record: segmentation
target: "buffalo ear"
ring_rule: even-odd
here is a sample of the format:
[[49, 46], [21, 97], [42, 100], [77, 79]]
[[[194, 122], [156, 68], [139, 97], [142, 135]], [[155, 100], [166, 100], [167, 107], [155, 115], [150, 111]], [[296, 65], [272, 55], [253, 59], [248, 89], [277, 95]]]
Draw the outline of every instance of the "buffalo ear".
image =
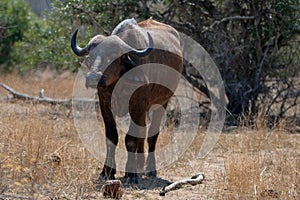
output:
[[137, 65], [134, 60], [129, 57], [131, 56], [126, 55], [123, 61], [124, 69], [126, 72], [137, 66]]

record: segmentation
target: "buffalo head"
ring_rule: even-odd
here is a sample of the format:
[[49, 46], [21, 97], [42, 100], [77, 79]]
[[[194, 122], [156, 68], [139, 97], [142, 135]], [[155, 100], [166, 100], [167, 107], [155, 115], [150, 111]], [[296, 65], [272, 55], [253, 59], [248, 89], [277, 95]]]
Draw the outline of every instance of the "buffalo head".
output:
[[151, 52], [153, 48], [153, 40], [150, 34], [147, 32], [149, 42], [148, 43], [148, 47], [142, 50], [138, 50], [125, 43], [122, 39], [115, 35], [108, 36], [98, 35], [92, 38], [86, 46], [82, 48], [77, 45], [76, 40], [78, 29], [73, 33], [71, 40], [71, 47], [74, 53], [78, 56], [89, 56], [85, 61], [86, 65], [90, 71], [86, 77], [86, 87], [98, 88], [99, 87], [106, 87], [117, 81], [123, 73], [127, 71], [136, 65], [135, 60], [148, 56]]

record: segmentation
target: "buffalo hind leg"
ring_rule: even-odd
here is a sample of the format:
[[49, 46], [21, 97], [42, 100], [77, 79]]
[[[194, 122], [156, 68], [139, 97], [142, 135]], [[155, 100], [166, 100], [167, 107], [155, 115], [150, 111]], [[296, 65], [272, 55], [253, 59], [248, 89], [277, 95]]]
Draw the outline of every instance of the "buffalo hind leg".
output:
[[145, 175], [149, 177], [155, 177], [157, 176], [156, 165], [155, 150], [157, 139], [159, 135], [160, 127], [162, 118], [165, 112], [165, 110], [167, 106], [167, 104], [166, 103], [163, 107], [159, 107], [159, 108], [153, 111], [152, 120], [148, 133], [147, 144], [148, 142], [148, 155], [146, 164], [146, 168]]
[[137, 143], [138, 138], [132, 136], [128, 134], [127, 134], [125, 138], [125, 142], [128, 156], [127, 158], [125, 178], [127, 179], [127, 183], [131, 184], [132, 183], [137, 184], [138, 182], [137, 170], [136, 157], [137, 146], [138, 142]]
[[[140, 177], [144, 174], [145, 168], [145, 154], [144, 149], [145, 137], [141, 137], [143, 138], [138, 138], [138, 142], [136, 155], [137, 167], [137, 172], [139, 177]], [[145, 132], [146, 134], [146, 131]]]

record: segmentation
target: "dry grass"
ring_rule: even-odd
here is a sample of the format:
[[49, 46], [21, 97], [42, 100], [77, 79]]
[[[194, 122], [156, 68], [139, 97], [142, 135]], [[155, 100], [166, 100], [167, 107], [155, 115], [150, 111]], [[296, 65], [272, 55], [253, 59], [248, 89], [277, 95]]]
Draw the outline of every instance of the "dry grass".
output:
[[[18, 101], [11, 102], [1, 101], [0, 106], [0, 199], [96, 199], [103, 198], [97, 189], [95, 182], [98, 176], [100, 163], [90, 155], [88, 151], [83, 147], [74, 127], [71, 111], [66, 107]], [[285, 132], [282, 124], [271, 131], [262, 125], [256, 130], [249, 130], [241, 128], [222, 134], [214, 150], [205, 159], [194, 159], [204, 134], [200, 132], [189, 150], [185, 152], [184, 156], [170, 166], [159, 171], [159, 177], [169, 181], [174, 181], [190, 177], [195, 174], [203, 171], [207, 177], [202, 185], [190, 186], [168, 193], [165, 198], [158, 195], [159, 186], [154, 182], [151, 186], [138, 190], [130, 188], [124, 189], [123, 199], [258, 199], [300, 199], [300, 134], [292, 134]], [[74, 77], [69, 75], [55, 76], [46, 73], [32, 78], [15, 76], [1, 76], [0, 80], [18, 91], [37, 96], [41, 88], [45, 89], [45, 96], [59, 98], [71, 98]], [[0, 99], [6, 98], [7, 92], [0, 88]], [[120, 177], [124, 174], [118, 173], [116, 177]], [[160, 141], [160, 144], [169, 143], [165, 141]]]
[[[83, 187], [82, 184], [87, 184], [86, 180], [92, 180], [91, 177], [97, 168], [97, 163], [82, 146], [76, 134], [72, 121], [67, 114], [63, 112], [61, 108], [50, 107], [42, 105], [17, 105], [19, 104], [8, 105], [2, 104], [3, 108], [18, 110], [23, 114], [13, 113], [9, 114], [10, 110], [1, 109], [1, 113], [7, 113], [1, 116], [1, 127], [0, 131], [1, 135], [1, 152], [0, 156], [1, 160], [1, 192], [12, 194], [22, 194], [27, 196], [36, 197], [35, 195], [54, 197], [61, 197], [67, 191], [74, 191], [83, 192], [82, 189], [87, 190], [87, 185]], [[21, 112], [23, 106], [27, 108]]]
[[245, 199], [246, 198], [250, 199], [254, 198], [261, 199], [271, 198], [286, 199], [297, 199], [299, 196], [300, 177], [299, 172], [300, 167], [299, 162], [300, 157], [298, 148], [299, 144], [299, 137], [296, 135], [289, 135], [286, 133], [281, 133], [277, 131], [273, 132], [249, 131], [245, 131], [234, 136], [236, 138], [225, 137], [223, 145], [227, 144], [228, 153], [223, 153], [226, 155], [224, 167], [225, 167], [227, 180], [226, 179], [228, 191], [232, 192], [233, 197]]

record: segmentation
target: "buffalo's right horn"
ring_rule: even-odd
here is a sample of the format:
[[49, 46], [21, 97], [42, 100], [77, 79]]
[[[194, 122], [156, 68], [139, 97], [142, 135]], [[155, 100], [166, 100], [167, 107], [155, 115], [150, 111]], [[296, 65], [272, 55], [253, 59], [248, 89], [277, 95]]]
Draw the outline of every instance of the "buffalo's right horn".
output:
[[83, 48], [79, 47], [76, 42], [77, 32], [78, 34], [78, 29], [76, 29], [72, 36], [71, 41], [71, 47], [74, 53], [78, 56], [84, 56], [88, 55], [89, 52], [88, 47], [89, 46], [87, 46]]
[[149, 55], [153, 49], [153, 41], [152, 37], [148, 31], [147, 33], [149, 42], [148, 47], [142, 50], [137, 50], [131, 47], [132, 48], [131, 51], [127, 52], [129, 53], [129, 55], [140, 57], [144, 57]]

